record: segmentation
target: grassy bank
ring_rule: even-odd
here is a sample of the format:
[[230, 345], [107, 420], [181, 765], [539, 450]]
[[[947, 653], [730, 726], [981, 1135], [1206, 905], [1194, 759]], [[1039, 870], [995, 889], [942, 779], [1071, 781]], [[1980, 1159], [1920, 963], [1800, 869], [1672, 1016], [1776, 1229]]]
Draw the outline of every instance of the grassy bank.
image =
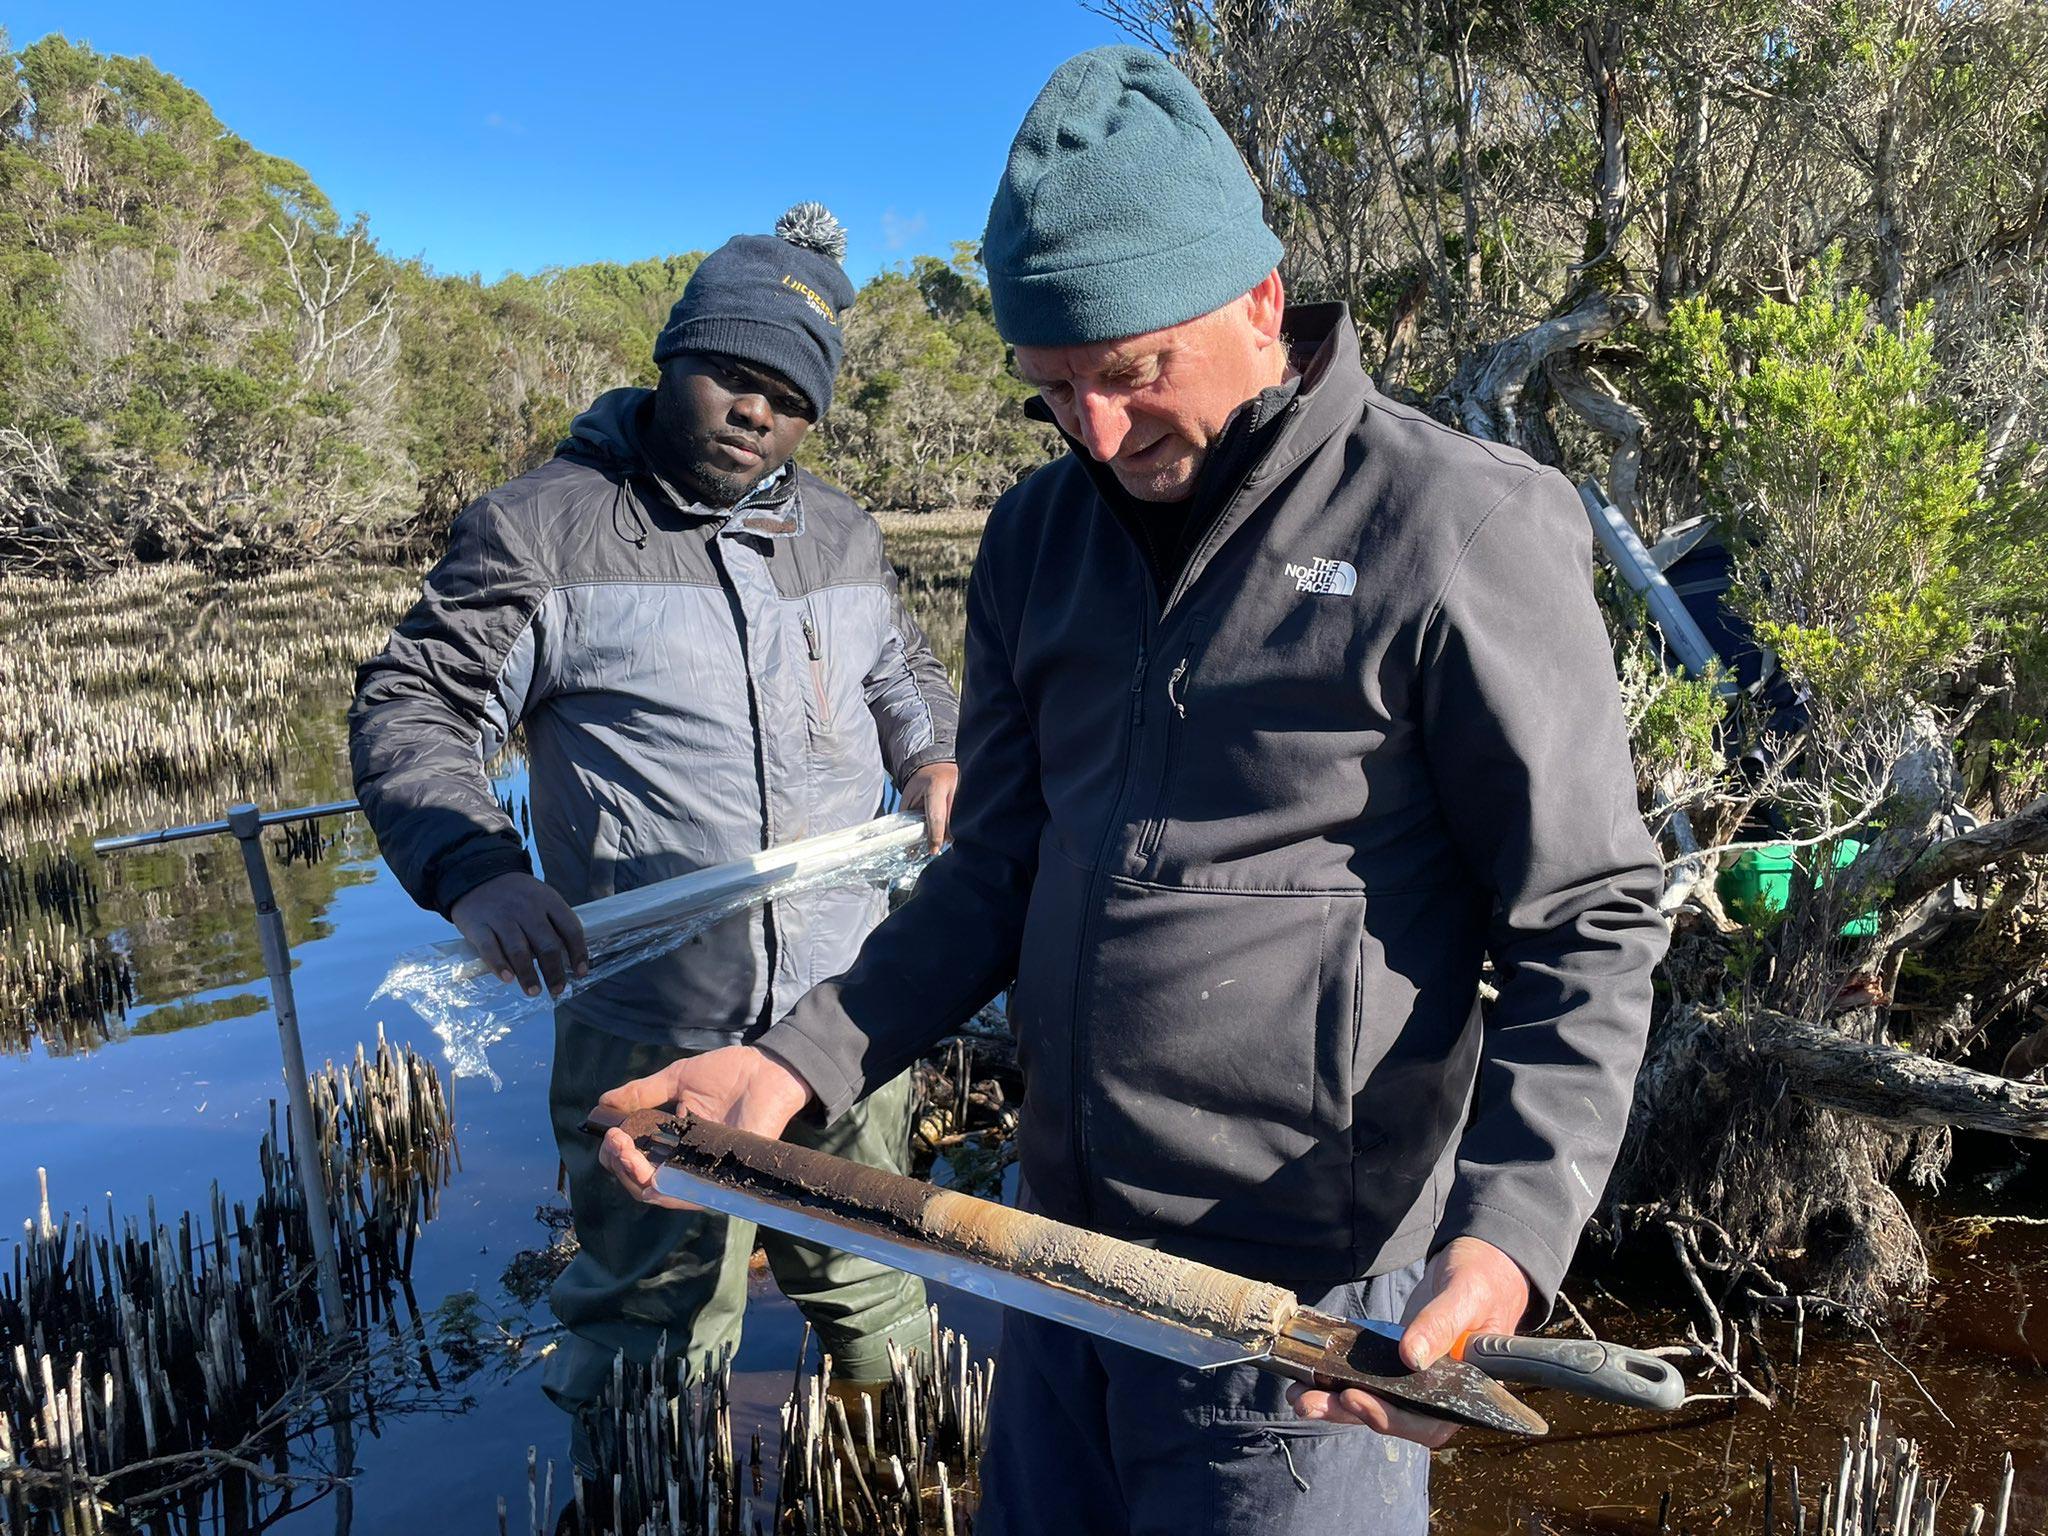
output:
[[[19, 577], [0, 578], [0, 853], [32, 841], [58, 840], [74, 828], [173, 819], [237, 796], [263, 797], [278, 786], [286, 757], [304, 751], [328, 756], [335, 748], [326, 740], [355, 667], [377, 648], [418, 591], [417, 571], [380, 564], [326, 565], [225, 582], [189, 565], [133, 567], [86, 583]], [[958, 682], [966, 584], [984, 513], [885, 515], [883, 525], [908, 601]]]

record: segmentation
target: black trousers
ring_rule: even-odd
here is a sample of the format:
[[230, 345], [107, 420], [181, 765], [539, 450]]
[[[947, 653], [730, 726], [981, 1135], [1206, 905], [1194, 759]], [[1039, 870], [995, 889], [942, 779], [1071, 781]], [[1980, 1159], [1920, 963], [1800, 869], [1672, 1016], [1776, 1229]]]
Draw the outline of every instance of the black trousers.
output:
[[[1247, 1365], [1196, 1371], [1016, 1311], [1005, 1315], [975, 1529], [977, 1536], [1318, 1536], [1423, 1536], [1427, 1530], [1429, 1454], [1423, 1447], [1358, 1428], [1297, 1420], [1285, 1400], [1285, 1380]], [[1313, 1303], [1318, 1309], [1356, 1318], [1396, 1321], [1421, 1276], [1421, 1265], [1338, 1288]]]

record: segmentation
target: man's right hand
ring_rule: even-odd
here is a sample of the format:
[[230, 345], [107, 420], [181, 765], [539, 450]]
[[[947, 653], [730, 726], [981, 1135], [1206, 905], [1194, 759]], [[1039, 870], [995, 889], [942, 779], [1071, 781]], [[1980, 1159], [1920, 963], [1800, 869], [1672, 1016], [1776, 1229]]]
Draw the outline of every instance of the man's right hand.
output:
[[[813, 1092], [803, 1078], [775, 1055], [752, 1046], [730, 1046], [682, 1059], [656, 1073], [616, 1087], [599, 1098], [599, 1106], [625, 1112], [670, 1107], [778, 1140], [790, 1121], [810, 1100]], [[599, 1155], [601, 1164], [610, 1170], [637, 1200], [683, 1210], [693, 1206], [656, 1191], [654, 1168], [623, 1129], [607, 1130]]]
[[463, 895], [450, 910], [449, 918], [500, 980], [520, 985], [527, 996], [538, 996], [543, 980], [551, 996], [560, 996], [571, 974], [580, 979], [589, 973], [587, 942], [580, 919], [562, 897], [530, 874], [516, 871], [492, 878]]

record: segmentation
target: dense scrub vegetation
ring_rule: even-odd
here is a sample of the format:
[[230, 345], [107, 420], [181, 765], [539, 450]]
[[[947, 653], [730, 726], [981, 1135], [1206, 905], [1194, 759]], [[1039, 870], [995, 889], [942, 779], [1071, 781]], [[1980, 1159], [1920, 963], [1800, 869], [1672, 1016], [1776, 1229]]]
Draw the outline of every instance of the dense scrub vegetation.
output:
[[[1539, 0], [1108, 0], [1100, 8], [1182, 64], [1237, 139], [1288, 247], [1292, 289], [1346, 300], [1381, 388], [1593, 482], [1650, 543], [1700, 515], [1725, 548], [1719, 665], [1683, 676], [1620, 583], [1607, 584], [1646, 813], [1663, 847], [1675, 937], [1628, 1145], [1602, 1226], [1677, 1258], [1702, 1309], [1696, 1350], [1747, 1389], [1723, 1315], [1788, 1305], [1787, 1286], [1867, 1314], [1925, 1285], [1925, 1250], [1900, 1194], [1941, 1188], [1956, 1129], [2047, 1135], [2048, 959], [2048, 273], [2048, 11], [2011, 0]], [[1728, 881], [1767, 854], [1781, 871], [1771, 901]], [[1979, 1149], [2008, 1183], [2025, 1157]]]
[[[1630, 1145], [1603, 1226], [1667, 1243], [1719, 1302], [1770, 1303], [1786, 1284], [1864, 1311], [1925, 1282], [1924, 1252], [1900, 1191], [1939, 1185], [1955, 1128], [2048, 1135], [2048, 834], [2048, 26], [2048, 11], [2016, 0], [1108, 0], [1100, 8], [1182, 64], [1237, 139], [1286, 244], [1290, 292], [1349, 304], [1380, 388], [1594, 483], [1649, 543], [1698, 518], [1725, 550], [1717, 667], [1687, 676], [1622, 584], [1603, 575], [1647, 815], [1669, 863], [1664, 905], [1677, 930]], [[486, 284], [391, 260], [298, 169], [234, 138], [192, 92], [150, 67], [48, 38], [9, 56], [0, 130], [0, 557], [74, 571], [179, 555], [228, 569], [431, 535], [464, 500], [547, 453], [573, 413], [605, 386], [648, 379], [650, 341], [695, 257], [578, 267]], [[860, 294], [837, 405], [805, 448], [813, 464], [879, 508], [981, 506], [1042, 457], [969, 251], [879, 275]], [[1725, 878], [1764, 851], [1782, 861], [1774, 898], [1736, 900]]]
[[[702, 253], [565, 268], [488, 283], [387, 256], [362, 217], [343, 219], [305, 171], [234, 136], [196, 93], [141, 59], [104, 57], [55, 35], [0, 57], [0, 556], [13, 569], [97, 570], [131, 559], [188, 558], [228, 571], [286, 563], [339, 548], [427, 541], [465, 501], [547, 456], [576, 412], [607, 387], [652, 383], [651, 342]], [[982, 504], [1046, 451], [1044, 437], [1024, 422], [971, 260], [923, 260], [869, 282], [851, 320], [842, 403], [811, 450], [823, 471], [880, 507]]]

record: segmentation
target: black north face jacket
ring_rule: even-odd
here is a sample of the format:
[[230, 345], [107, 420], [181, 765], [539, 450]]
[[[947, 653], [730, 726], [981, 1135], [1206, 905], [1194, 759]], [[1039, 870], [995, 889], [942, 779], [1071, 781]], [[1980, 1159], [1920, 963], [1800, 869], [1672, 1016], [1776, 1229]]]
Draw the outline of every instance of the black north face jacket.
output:
[[[1402, 1267], [1460, 1234], [1481, 1237], [1515, 1257], [1544, 1299], [1554, 1293], [1618, 1150], [1650, 1014], [1652, 968], [1665, 947], [1658, 863], [1640, 818], [1608, 641], [1589, 584], [1589, 529], [1571, 486], [1521, 454], [1459, 434], [1371, 389], [1349, 321], [1334, 307], [1290, 314], [1290, 336], [1322, 343], [1263, 453], [1244, 465], [1163, 605], [1102, 469], [1078, 451], [1031, 476], [992, 512], [971, 583], [955, 841], [845, 976], [814, 991], [759, 1042], [800, 1070], [833, 1116], [1006, 983], [1027, 1081], [1018, 1148], [1030, 1200], [1045, 1213], [1264, 1278], [1310, 1287]], [[1500, 997], [1482, 1009], [1478, 975], [1491, 955]]]

